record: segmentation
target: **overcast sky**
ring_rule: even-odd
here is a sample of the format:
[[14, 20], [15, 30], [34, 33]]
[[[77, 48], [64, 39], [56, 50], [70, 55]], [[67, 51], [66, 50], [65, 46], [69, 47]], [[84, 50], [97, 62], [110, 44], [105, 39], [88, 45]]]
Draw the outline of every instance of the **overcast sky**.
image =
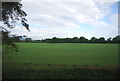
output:
[[118, 35], [118, 0], [44, 0], [46, 1], [40, 0], [22, 0], [23, 8], [24, 11], [28, 14], [27, 17], [26, 17], [30, 26], [30, 32], [25, 29], [26, 28], [17, 27], [13, 29], [11, 29], [12, 33], [12, 34], [25, 35], [32, 38], [33, 39], [40, 39], [56, 37], [62, 38], [67, 37], [78, 37], [83, 36], [89, 39], [92, 37], [98, 37], [96, 38], [103, 37], [107, 38], [112, 37], [116, 37], [114, 36]]

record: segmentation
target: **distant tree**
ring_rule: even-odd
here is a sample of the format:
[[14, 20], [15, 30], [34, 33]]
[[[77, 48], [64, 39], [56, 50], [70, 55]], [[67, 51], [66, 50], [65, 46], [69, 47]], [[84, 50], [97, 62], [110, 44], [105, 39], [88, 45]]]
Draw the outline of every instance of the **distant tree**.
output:
[[96, 43], [97, 42], [97, 38], [96, 37], [92, 37], [90, 40], [91, 43]]
[[112, 39], [113, 44], [114, 43], [120, 43], [120, 35], [117, 36]]
[[41, 43], [43, 41], [39, 40], [35, 40], [36, 43]]
[[56, 43], [60, 40], [56, 37], [53, 37], [51, 42], [54, 43]]
[[52, 39], [46, 39], [45, 42], [50, 43], [52, 43]]
[[112, 42], [112, 38], [111, 37], [107, 39], [107, 43], [111, 43]]
[[78, 40], [80, 38], [76, 37], [73, 37], [73, 40]]
[[104, 37], [100, 37], [97, 41], [99, 43], [105, 43], [106, 42]]
[[86, 37], [81, 36], [79, 39], [80, 44], [81, 43], [85, 43], [88, 42], [88, 39], [84, 38]]
[[32, 39], [30, 38], [25, 38], [25, 42], [32, 42]]
[[71, 41], [72, 43], [71, 38], [65, 38], [64, 41], [66, 43], [71, 43]]
[[72, 41], [73, 40], [72, 42], [77, 43], [79, 42], [79, 38], [77, 37], [73, 37]]
[[65, 43], [65, 38], [60, 38], [60, 43]]
[[106, 41], [104, 37], [101, 37], [97, 39], [96, 37], [93, 37], [89, 40], [86, 38], [82, 36], [80, 38], [76, 37], [70, 38], [60, 38], [54, 37], [51, 39], [45, 39], [43, 40], [42, 38], [41, 42], [52, 43], [120, 43], [120, 36], [117, 36], [112, 39], [113, 38], [108, 38]]

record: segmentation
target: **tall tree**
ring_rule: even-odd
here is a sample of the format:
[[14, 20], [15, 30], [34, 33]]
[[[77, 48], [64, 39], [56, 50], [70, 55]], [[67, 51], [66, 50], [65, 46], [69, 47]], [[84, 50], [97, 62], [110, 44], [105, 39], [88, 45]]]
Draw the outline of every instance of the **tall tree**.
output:
[[[26, 17], [27, 15], [25, 11], [23, 10], [22, 9], [22, 4], [19, 2], [2, 2], [2, 20], [1, 18], [0, 22], [2, 22], [9, 28], [14, 28], [15, 27], [15, 23], [16, 23], [20, 22], [21, 26], [25, 27], [29, 32], [29, 24], [28, 26]], [[13, 37], [10, 36], [10, 31], [7, 30], [4, 26], [0, 26], [0, 27], [2, 30], [1, 29], [2, 35], [2, 41], [3, 45], [9, 46], [7, 47], [10, 48], [14, 49], [14, 47], [17, 51], [17, 46], [18, 45], [14, 44], [14, 40], [15, 41]]]
[[15, 26], [15, 22], [16, 24], [19, 20], [21, 24], [23, 26], [28, 30], [29, 30], [29, 25], [27, 23], [27, 19], [25, 18], [27, 15], [25, 11], [23, 10], [22, 9], [22, 4], [19, 2], [2, 2], [2, 20], [0, 21], [5, 22], [3, 23], [7, 25], [7, 27], [12, 28], [16, 27]]

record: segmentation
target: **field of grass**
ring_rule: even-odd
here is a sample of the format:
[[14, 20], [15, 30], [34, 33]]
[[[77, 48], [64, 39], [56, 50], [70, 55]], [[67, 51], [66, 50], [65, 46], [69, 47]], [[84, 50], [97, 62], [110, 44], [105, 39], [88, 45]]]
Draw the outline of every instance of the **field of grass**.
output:
[[116, 66], [118, 61], [118, 48], [117, 44], [85, 44], [73, 43], [75, 44], [68, 43], [62, 44], [64, 43], [43, 43], [45, 44], [37, 43], [17, 43], [17, 44], [19, 47], [19, 52], [12, 52], [10, 55], [11, 59], [4, 60], [6, 61], [4, 62], [8, 62], [25, 63], [30, 63], [47, 64], [58, 64], [75, 65], [73, 64], [80, 65], [94, 65], [96, 64], [101, 65], [105, 65]]
[[[26, 70], [30, 69], [39, 71], [42, 70], [46, 70], [46, 71], [50, 69], [59, 71], [57, 72], [58, 74], [60, 70], [57, 69], [61, 69], [61, 68], [65, 70], [67, 69], [78, 68], [83, 68], [88, 67], [93, 69], [93, 68], [97, 67], [101, 68], [105, 67], [114, 69], [117, 68], [118, 60], [118, 44], [94, 44], [84, 43], [86, 44], [78, 43], [17, 43], [17, 44], [19, 47], [19, 51], [17, 52], [11, 52], [9, 55], [9, 59], [7, 58], [3, 60], [4, 65], [6, 65], [3, 67], [8, 67], [13, 69]], [[10, 70], [7, 72], [11, 73]], [[43, 76], [42, 74], [42, 77], [44, 77], [48, 75]], [[50, 72], [49, 70], [48, 74]], [[94, 73], [96, 74], [95, 71]], [[100, 76], [99, 73], [98, 75]], [[63, 70], [62, 72], [64, 72]], [[49, 76], [48, 78], [50, 78]]]

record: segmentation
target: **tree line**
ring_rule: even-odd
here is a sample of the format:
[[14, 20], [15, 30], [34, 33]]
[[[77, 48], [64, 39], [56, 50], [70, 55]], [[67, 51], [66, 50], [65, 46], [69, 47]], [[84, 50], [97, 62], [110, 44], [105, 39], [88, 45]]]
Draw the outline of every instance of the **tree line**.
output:
[[80, 37], [66, 38], [58, 38], [56, 37], [43, 39], [41, 40], [32, 40], [32, 38], [27, 38], [27, 37], [23, 40], [21, 40], [22, 36], [14, 36], [15, 42], [29, 42], [42, 43], [120, 43], [120, 35], [116, 36], [114, 38], [110, 38], [106, 39], [103, 37], [97, 38], [95, 37], [91, 37], [91, 39], [88, 39], [82, 36]]

